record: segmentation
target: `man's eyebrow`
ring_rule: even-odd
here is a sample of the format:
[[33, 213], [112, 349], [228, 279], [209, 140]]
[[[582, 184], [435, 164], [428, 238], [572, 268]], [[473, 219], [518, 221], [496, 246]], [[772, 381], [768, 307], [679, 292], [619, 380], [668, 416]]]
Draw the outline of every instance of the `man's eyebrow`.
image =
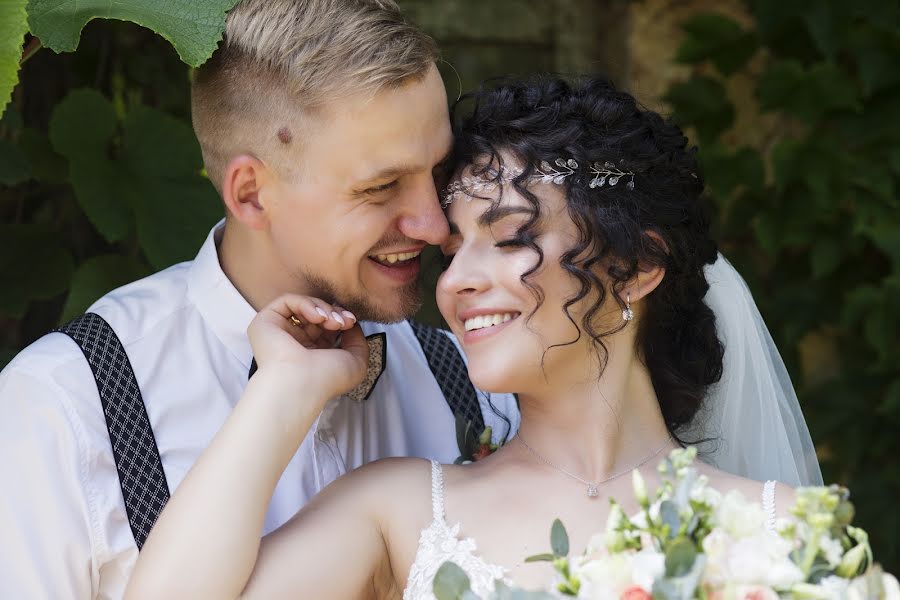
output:
[[393, 178], [420, 171], [423, 168], [419, 165], [393, 165], [395, 166], [386, 167], [365, 177], [359, 179], [357, 183], [361, 183], [378, 180]]
[[502, 206], [504, 207], [493, 208], [486, 211], [479, 217], [477, 222], [480, 227], [488, 227], [507, 217], [520, 214], [532, 215], [533, 211], [527, 207], [517, 206]]

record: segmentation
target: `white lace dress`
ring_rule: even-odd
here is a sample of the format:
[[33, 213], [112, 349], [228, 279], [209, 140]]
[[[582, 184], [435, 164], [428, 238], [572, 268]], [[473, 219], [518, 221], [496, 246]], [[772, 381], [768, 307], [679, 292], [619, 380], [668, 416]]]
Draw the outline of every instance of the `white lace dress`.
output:
[[[442, 466], [436, 461], [432, 461], [432, 496], [433, 516], [432, 521], [420, 534], [417, 552], [409, 574], [406, 588], [403, 594], [403, 600], [436, 600], [432, 590], [436, 572], [445, 561], [452, 561], [462, 568], [470, 579], [472, 591], [484, 598], [493, 591], [495, 581], [499, 579], [508, 585], [514, 585], [507, 577], [507, 569], [487, 562], [478, 555], [476, 542], [471, 538], [459, 539], [460, 523], [449, 527], [445, 519]], [[775, 481], [767, 481], [763, 487], [762, 504], [767, 516], [766, 529], [773, 532], [776, 522]]]
[[420, 534], [417, 552], [409, 574], [406, 588], [403, 594], [403, 600], [436, 600], [433, 591], [433, 582], [437, 571], [444, 562], [452, 561], [462, 568], [470, 579], [472, 592], [484, 597], [494, 590], [494, 581], [500, 579], [511, 586], [511, 582], [506, 577], [506, 569], [497, 565], [490, 564], [477, 555], [477, 546], [473, 538], [460, 539], [459, 535], [460, 523], [450, 527], [446, 521], [444, 509], [443, 474], [441, 464], [432, 460], [432, 496], [433, 520]]

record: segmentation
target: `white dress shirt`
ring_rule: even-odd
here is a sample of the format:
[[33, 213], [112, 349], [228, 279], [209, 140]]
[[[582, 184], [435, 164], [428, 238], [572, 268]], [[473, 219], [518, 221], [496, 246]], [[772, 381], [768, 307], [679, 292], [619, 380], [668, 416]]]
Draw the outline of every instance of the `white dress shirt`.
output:
[[[0, 374], [0, 599], [54, 599], [120, 598], [137, 556], [95, 380], [81, 350], [68, 336], [53, 332], [26, 348]], [[215, 241], [221, 225], [212, 230], [195, 260], [175, 266], [109, 293], [88, 309], [102, 316], [115, 330], [130, 358], [156, 439], [170, 491], [175, 489], [226, 419], [247, 384], [253, 354], [245, 332], [255, 312], [226, 277], [219, 264]], [[370, 397], [362, 403], [342, 397], [332, 400], [301, 446], [277, 485], [265, 522], [266, 533], [281, 525], [318, 491], [340, 475], [370, 461], [389, 456], [416, 456], [450, 462], [458, 456], [454, 419], [409, 324], [362, 324], [365, 334], [387, 333], [387, 364]], [[513, 434], [519, 419], [513, 396], [493, 394], [489, 401], [510, 419]], [[486, 394], [481, 394], [485, 421], [500, 438], [509, 426], [489, 408]]]

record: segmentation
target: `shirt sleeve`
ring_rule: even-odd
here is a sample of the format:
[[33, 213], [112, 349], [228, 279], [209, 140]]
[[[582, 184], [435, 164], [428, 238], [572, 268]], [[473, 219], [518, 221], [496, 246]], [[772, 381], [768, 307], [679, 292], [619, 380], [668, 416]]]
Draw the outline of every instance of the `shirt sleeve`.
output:
[[66, 392], [45, 375], [30, 373], [11, 364], [0, 375], [0, 517], [0, 598], [57, 598], [86, 599], [92, 597], [93, 559], [89, 495], [85, 486], [87, 468], [86, 455], [79, 446], [79, 425], [69, 412]]

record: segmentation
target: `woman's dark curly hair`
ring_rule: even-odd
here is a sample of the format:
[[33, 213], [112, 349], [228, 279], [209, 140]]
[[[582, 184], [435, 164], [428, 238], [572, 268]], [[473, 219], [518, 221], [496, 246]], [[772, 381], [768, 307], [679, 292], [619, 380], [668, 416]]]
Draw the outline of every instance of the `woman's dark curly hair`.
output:
[[[573, 159], [582, 167], [563, 182], [569, 214], [579, 233], [579, 241], [562, 256], [561, 265], [580, 285], [579, 291], [564, 304], [565, 313], [574, 324], [569, 308], [588, 297], [594, 299], [582, 318], [578, 340], [582, 330], [593, 339], [603, 366], [609, 354], [601, 338], [621, 330], [625, 322], [609, 331], [596, 331], [597, 317], [610, 288], [615, 302], [625, 307], [619, 291], [638, 274], [639, 265], [664, 267], [665, 276], [654, 292], [645, 298], [637, 333], [637, 349], [649, 371], [667, 427], [673, 435], [699, 412], [708, 387], [721, 378], [723, 347], [716, 333], [715, 316], [703, 299], [709, 287], [702, 267], [717, 260], [717, 247], [710, 237], [709, 220], [700, 200], [704, 185], [695, 154], [682, 131], [657, 113], [642, 108], [633, 97], [600, 78], [584, 78], [571, 82], [557, 78], [542, 77], [533, 79], [494, 82], [461, 99], [453, 109], [457, 116], [462, 103], [474, 103], [470, 115], [456, 119], [453, 162], [457, 172], [467, 166], [483, 177], [497, 176], [497, 167], [503, 165], [501, 151], [511, 155], [526, 170], [510, 184], [530, 203], [533, 213], [517, 233], [518, 241], [538, 254], [537, 263], [521, 277], [542, 303], [543, 292], [527, 280], [543, 265], [544, 257], [535, 235], [541, 218], [541, 202], [527, 188], [528, 179], [543, 160], [553, 165], [558, 158]], [[630, 176], [613, 185], [590, 188], [593, 177], [584, 167], [592, 163], [608, 163], [634, 173], [634, 187], [627, 186]], [[605, 273], [606, 283], [597, 273]]]

